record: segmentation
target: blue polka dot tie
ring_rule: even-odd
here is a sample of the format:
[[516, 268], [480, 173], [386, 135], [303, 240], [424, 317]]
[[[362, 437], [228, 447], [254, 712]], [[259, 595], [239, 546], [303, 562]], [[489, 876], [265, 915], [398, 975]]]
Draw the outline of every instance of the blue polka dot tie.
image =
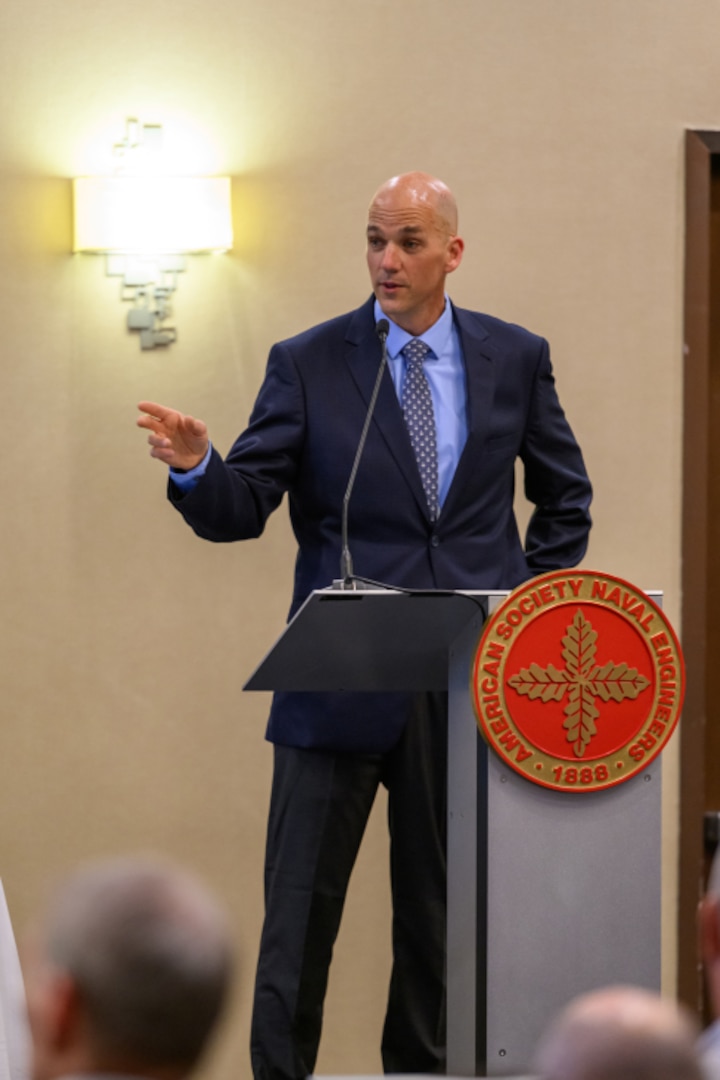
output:
[[423, 367], [424, 361], [431, 350], [421, 339], [413, 339], [401, 350], [407, 362], [402, 397], [402, 407], [411, 442], [417, 461], [431, 519], [436, 520], [439, 514], [438, 483], [438, 463], [435, 419], [430, 389]]

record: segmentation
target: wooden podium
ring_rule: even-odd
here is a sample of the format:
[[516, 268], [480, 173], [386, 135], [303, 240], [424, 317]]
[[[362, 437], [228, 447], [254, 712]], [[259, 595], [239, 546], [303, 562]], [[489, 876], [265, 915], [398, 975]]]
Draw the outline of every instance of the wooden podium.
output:
[[661, 851], [661, 770], [658, 758], [633, 779], [604, 791], [579, 795], [540, 787], [515, 774], [485, 743], [478, 731], [470, 689], [472, 663], [485, 619], [507, 592], [451, 592], [329, 589], [313, 592], [243, 688], [247, 690], [337, 691], [449, 691], [447, 1008], [448, 1074], [458, 1076], [497, 1076], [527, 1072], [538, 1035], [558, 1010], [577, 993], [613, 983], [630, 983], [658, 991], [660, 987]]

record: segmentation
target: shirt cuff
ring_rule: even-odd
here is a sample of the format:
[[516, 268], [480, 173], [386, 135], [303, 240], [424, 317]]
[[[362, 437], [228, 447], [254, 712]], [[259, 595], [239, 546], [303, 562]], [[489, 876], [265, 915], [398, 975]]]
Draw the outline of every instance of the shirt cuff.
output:
[[209, 462], [212, 451], [212, 444], [209, 444], [206, 454], [201, 462], [193, 468], [187, 471], [170, 468], [170, 477], [174, 485], [180, 490], [184, 492], [188, 492], [194, 488], [205, 473]]

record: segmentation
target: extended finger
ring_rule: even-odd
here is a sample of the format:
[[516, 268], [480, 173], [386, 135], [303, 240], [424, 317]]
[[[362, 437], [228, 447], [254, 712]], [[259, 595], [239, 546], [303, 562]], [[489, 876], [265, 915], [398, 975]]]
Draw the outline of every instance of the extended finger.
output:
[[169, 465], [173, 460], [175, 456], [172, 448], [162, 447], [153, 447], [150, 451], [150, 456], [159, 460]]
[[160, 430], [162, 423], [158, 418], [148, 415], [142, 415], [137, 418], [136, 423], [138, 427], [154, 431]]
[[146, 401], [138, 403], [138, 409], [143, 413], [147, 414], [154, 419], [162, 422], [169, 416], [176, 411], [157, 403]]
[[150, 434], [148, 437], [148, 444], [157, 448], [172, 448], [172, 443], [169, 438], [156, 434]]

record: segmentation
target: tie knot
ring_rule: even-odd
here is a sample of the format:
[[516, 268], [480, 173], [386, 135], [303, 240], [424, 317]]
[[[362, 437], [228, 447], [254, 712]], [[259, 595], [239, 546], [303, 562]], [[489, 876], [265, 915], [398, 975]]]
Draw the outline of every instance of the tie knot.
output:
[[402, 352], [408, 362], [423, 362], [431, 351], [429, 347], [422, 339], [414, 338], [403, 347]]

